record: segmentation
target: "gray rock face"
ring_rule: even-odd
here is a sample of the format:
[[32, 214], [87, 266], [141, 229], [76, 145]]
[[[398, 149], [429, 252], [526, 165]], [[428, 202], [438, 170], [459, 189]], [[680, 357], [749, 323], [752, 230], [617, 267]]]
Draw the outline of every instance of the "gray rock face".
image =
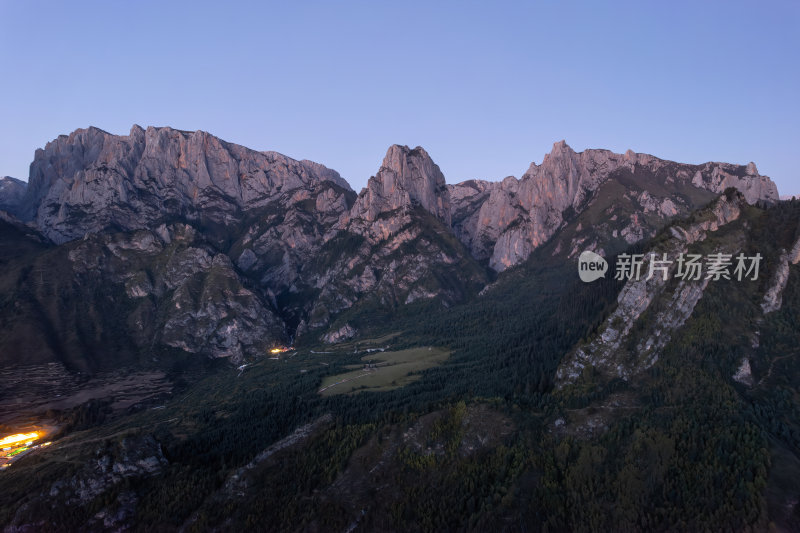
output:
[[[478, 260], [485, 260], [491, 258], [496, 247], [510, 252], [516, 248], [516, 263], [527, 257], [531, 250], [530, 241], [526, 239], [527, 235], [520, 235], [512, 229], [507, 236], [503, 236], [511, 224], [526, 220], [525, 208], [518, 201], [519, 182], [513, 177], [508, 177], [504, 180], [497, 183], [473, 180], [450, 186], [453, 209], [453, 227], [456, 234]], [[502, 236], [506, 242], [497, 246]], [[510, 242], [522, 237], [518, 242]]]
[[761, 305], [762, 310], [764, 314], [771, 313], [780, 309], [782, 305], [782, 300], [783, 292], [788, 282], [789, 274], [789, 257], [785, 249], [779, 258], [779, 262], [773, 275], [770, 285], [763, 298]]
[[[641, 279], [630, 279], [619, 293], [617, 307], [604, 324], [595, 338], [578, 347], [564, 358], [558, 369], [556, 385], [560, 388], [576, 380], [586, 366], [591, 366], [606, 376], [628, 379], [655, 364], [661, 352], [677, 329], [683, 325], [690, 316], [709, 283], [709, 279], [693, 280], [681, 280], [675, 285], [668, 283], [677, 266], [673, 259], [680, 254], [687, 252], [689, 244], [705, 240], [710, 232], [715, 232], [721, 227], [738, 219], [746, 203], [745, 196], [736, 193], [731, 199], [724, 194], [706, 210], [700, 222], [671, 227], [672, 238], [650, 251], [658, 257], [665, 253], [673, 262], [666, 280], [660, 271], [649, 280], [650, 252], [645, 255]], [[639, 341], [631, 354], [624, 348], [637, 325]], [[720, 249], [715, 251], [733, 254], [735, 249]], [[650, 318], [640, 325], [646, 310]]]
[[121, 442], [102, 446], [96, 449], [94, 454], [81, 463], [70, 476], [58, 480], [31, 495], [30, 500], [19, 506], [13, 520], [3, 531], [31, 531], [62, 529], [64, 524], [44, 521], [37, 511], [43, 506], [66, 509], [78, 506], [85, 506], [103, 495], [107, 495], [101, 510], [79, 529], [89, 531], [122, 531], [128, 529], [128, 525], [135, 514], [137, 496], [126, 484], [161, 474], [169, 465], [160, 445], [150, 434], [125, 437]]
[[324, 335], [323, 334], [322, 340], [326, 343], [330, 344], [334, 344], [346, 340], [353, 338], [358, 332], [353, 327], [348, 324], [346, 324], [339, 329], [334, 331], [330, 331]]
[[[209, 239], [210, 248], [191, 246], [172, 256], [161, 279], [140, 270], [122, 279], [127, 297], [139, 299], [172, 297], [171, 310], [158, 337], [163, 343], [195, 352], [238, 359], [254, 351], [258, 335], [275, 338], [275, 312], [286, 324], [303, 324], [302, 332], [327, 325], [332, 317], [370, 294], [388, 306], [442, 295], [447, 302], [463, 297], [465, 285], [482, 283], [484, 274], [450, 232], [450, 200], [443, 174], [422, 148], [390, 147], [379, 170], [359, 198], [336, 172], [312, 161], [297, 161], [273, 152], [258, 152], [223, 141], [206, 133], [134, 126], [128, 136], [114, 136], [93, 127], [60, 137], [37, 152], [31, 168], [30, 187], [23, 198], [21, 213], [57, 244], [111, 231], [148, 232], [148, 236], [134, 235], [137, 244], [114, 244], [104, 253], [125, 254], [124, 246], [142, 246], [134, 252], [159, 255], [157, 248], [170, 246], [175, 221]], [[239, 271], [257, 284], [273, 308], [266, 312], [250, 300], [233, 310], [236, 301], [224, 290], [201, 301], [191, 299], [191, 279], [213, 272], [233, 280]], [[93, 259], [88, 254], [80, 260], [98, 267], [103, 255]], [[459, 281], [442, 287], [439, 280], [453, 277]], [[453, 276], [450, 268], [467, 267]], [[248, 328], [257, 332], [249, 339]]]
[[[77, 130], [68, 136], [61, 136], [36, 152], [20, 213], [26, 220], [34, 220], [41, 231], [54, 242], [60, 243], [111, 227], [125, 230], [140, 229], [177, 216], [199, 219], [203, 217], [216, 224], [227, 225], [239, 222], [242, 212], [265, 207], [302, 190], [314, 196], [313, 191], [327, 181], [342, 189], [349, 189], [336, 172], [315, 163], [295, 160], [274, 152], [259, 152], [225, 142], [203, 131], [188, 132], [165, 128], [134, 126], [128, 136], [116, 136], [95, 128]], [[320, 207], [328, 205], [322, 200]]]
[[110, 283], [124, 285], [125, 293], [132, 301], [127, 322], [137, 334], [134, 340], [144, 346], [158, 343], [214, 358], [227, 358], [237, 363], [248, 357], [257, 357], [265, 354], [269, 346], [284, 339], [283, 324], [269, 304], [242, 283], [229, 258], [208, 245], [190, 225], [176, 223], [157, 231], [140, 230], [131, 233], [93, 236], [76, 244], [68, 255], [75, 272], [80, 275], [103, 276]]
[[12, 177], [6, 176], [0, 178], [0, 210], [8, 211], [13, 214], [17, 214], [19, 208], [27, 188], [27, 183]]
[[209, 267], [203, 274], [207, 281], [206, 286], [198, 299], [197, 287], [190, 283], [184, 283], [175, 290], [171, 298], [171, 309], [162, 332], [162, 343], [179, 348], [191, 353], [203, 353], [212, 357], [224, 357], [238, 363], [246, 356], [258, 357], [266, 353], [265, 333], [275, 338], [282, 329], [279, 321], [258, 299], [251, 291], [241, 286], [229, 260], [224, 254], [217, 254], [213, 258]]
[[[320, 291], [320, 297], [310, 312], [308, 326], [314, 328], [328, 323], [332, 315], [351, 306], [363, 297], [370, 295], [385, 305], [408, 304], [418, 300], [440, 298], [445, 305], [463, 298], [468, 291], [479, 288], [486, 280], [485, 272], [474, 260], [467, 249], [453, 236], [451, 228], [450, 194], [440, 169], [423, 149], [395, 145], [390, 147], [377, 174], [369, 180], [367, 186], [359, 195], [348, 214], [340, 219], [326, 245], [332, 251], [316, 262], [319, 274], [315, 277], [314, 288]], [[349, 253], [341, 254], [336, 248], [349, 248]], [[441, 279], [449, 278], [455, 282], [443, 284]]]
[[355, 196], [351, 191], [342, 189], [331, 182], [325, 182], [312, 190], [298, 189], [288, 196], [276, 201], [252, 219], [251, 223], [242, 225], [242, 230], [228, 253], [239, 269], [275, 295], [300, 292], [316, 284], [317, 272], [309, 266], [318, 260], [320, 251], [338, 232], [334, 228], [341, 218], [345, 218]]
[[716, 163], [708, 162], [698, 166], [691, 181], [695, 186], [719, 193], [730, 187], [737, 188], [744, 196], [748, 203], [753, 204], [759, 201], [776, 202], [780, 200], [776, 185], [768, 178], [759, 174], [753, 161], [744, 167], [725, 163]]
[[751, 367], [749, 359], [745, 357], [741, 360], [740, 365], [736, 372], [731, 379], [749, 387], [753, 385], [753, 379]]
[[790, 266], [800, 263], [800, 238], [799, 236], [789, 251], [783, 250], [779, 258], [779, 262], [774, 273], [769, 286], [763, 298], [761, 305], [762, 311], [766, 314], [779, 310], [782, 306], [783, 293], [788, 282]]
[[420, 205], [449, 227], [451, 223], [450, 196], [443, 174], [424, 149], [420, 147], [410, 149], [406, 146], [393, 145], [389, 148], [378, 173], [368, 181], [367, 187], [360, 194], [351, 212], [351, 218], [359, 218], [369, 222], [375, 221], [379, 215], [416, 204]]
[[[452, 233], [449, 192], [438, 167], [423, 149], [395, 145], [390, 147], [378, 172], [369, 181], [351, 207], [322, 238], [323, 246], [314, 250], [303, 265], [303, 274], [290, 283], [288, 291], [293, 294], [313, 293], [318, 296], [304, 309], [303, 330], [318, 328], [328, 325], [333, 316], [367, 298], [387, 306], [407, 304], [418, 300], [438, 298], [446, 305], [462, 299], [469, 291], [478, 289], [486, 280], [485, 272]], [[333, 330], [322, 338], [341, 339], [349, 332]], [[293, 270], [288, 262], [275, 272]]]
[[565, 213], [578, 214], [606, 201], [608, 195], [620, 195], [620, 191], [604, 190], [603, 186], [614, 180], [623, 189], [640, 188], [628, 201], [631, 205], [627, 218], [632, 224], [609, 231], [609, 237], [620, 238], [630, 244], [655, 233], [653, 223], [657, 218], [665, 222], [671, 217], [686, 213], [696, 205], [691, 205], [691, 198], [697, 190], [719, 194], [729, 187], [737, 188], [751, 204], [760, 200], [771, 202], [778, 201], [777, 187], [769, 178], [758, 174], [754, 164], [740, 166], [723, 163], [706, 163], [702, 165], [679, 164], [630, 151], [620, 155], [606, 150], [587, 150], [578, 154], [562, 141], [554, 144], [552, 152], [546, 155], [541, 165], [532, 164], [520, 180], [508, 178], [499, 183], [470, 181], [450, 186], [454, 217], [454, 230], [477, 259], [489, 259], [490, 268], [501, 271], [526, 259], [531, 252], [552, 237], [565, 224]]
[[[603, 150], [574, 151], [562, 141], [538, 165], [533, 164], [520, 180], [510, 177], [498, 183], [474, 180], [447, 187], [443, 174], [424, 149], [391, 145], [378, 171], [358, 197], [335, 171], [308, 160], [297, 161], [274, 152], [257, 152], [201, 132], [134, 126], [127, 136], [114, 136], [93, 127], [60, 137], [36, 152], [28, 185], [15, 210], [57, 244], [108, 231], [132, 232], [132, 243], [112, 242], [107, 251], [115, 257], [131, 253], [156, 255], [171, 243], [176, 223], [203, 234], [209, 247], [189, 246], [171, 257], [161, 279], [140, 271], [122, 279], [127, 297], [145, 300], [170, 294], [172, 310], [159, 338], [171, 346], [238, 359], [256, 350], [257, 337], [249, 338], [246, 329], [278, 331], [281, 321], [307, 330], [326, 326], [335, 315], [369, 296], [384, 305], [400, 305], [440, 297], [446, 306], [486, 283], [486, 272], [476, 259], [499, 271], [520, 263], [579, 214], [589, 213], [586, 223], [565, 237], [560, 252], [572, 256], [582, 248], [600, 250], [611, 241], [627, 244], [646, 238], [672, 217], [682, 215], [730, 185], [738, 187], [749, 201], [778, 199], [774, 185], [754, 168], [714, 163], [697, 166], [682, 165], [631, 152], [622, 155]], [[205, 300], [190, 298], [189, 279], [210, 274], [233, 281], [242, 274], [256, 284], [271, 308], [266, 313], [232, 281]], [[85, 257], [86, 265], [105, 259]], [[229, 300], [228, 307], [218, 305], [220, 298]], [[187, 327], [195, 333], [180, 335]]]

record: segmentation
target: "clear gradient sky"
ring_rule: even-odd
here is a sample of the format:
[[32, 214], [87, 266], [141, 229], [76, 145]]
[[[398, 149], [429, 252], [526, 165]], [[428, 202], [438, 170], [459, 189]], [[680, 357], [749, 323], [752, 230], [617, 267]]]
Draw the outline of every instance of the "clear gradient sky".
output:
[[620, 152], [629, 149], [683, 162], [725, 161], [744, 164], [751, 160], [777, 183], [781, 194], [800, 193], [800, 1], [650, 2], [545, 1], [509, 2], [277, 2], [273, 3], [104, 1], [45, 2], [0, 0], [0, 174], [26, 179], [34, 150], [60, 134], [91, 125], [125, 135], [133, 123], [206, 130], [228, 141], [319, 162], [339, 171], [358, 191], [376, 171], [389, 144], [424, 145], [451, 183], [471, 178], [500, 179], [508, 175], [520, 176], [532, 161], [540, 162], [555, 140], [565, 139], [574, 149], [605, 148]]

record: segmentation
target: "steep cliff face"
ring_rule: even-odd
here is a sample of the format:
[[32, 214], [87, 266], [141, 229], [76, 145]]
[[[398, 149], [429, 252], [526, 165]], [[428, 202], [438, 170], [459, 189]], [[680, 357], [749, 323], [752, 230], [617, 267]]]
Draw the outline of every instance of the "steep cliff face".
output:
[[122, 284], [133, 308], [127, 322], [137, 334], [136, 339], [143, 344], [154, 341], [188, 352], [240, 362], [246, 357], [261, 357], [271, 345], [285, 341], [284, 325], [267, 299], [253, 287], [247, 288], [226, 254], [216, 252], [191, 225], [177, 223], [162, 226], [153, 231], [141, 231], [113, 236], [98, 236], [81, 242], [68, 254], [77, 272], [104, 272], [108, 280]]
[[[485, 265], [499, 272], [526, 260], [531, 252], [557, 236], [552, 256], [567, 260], [584, 248], [609, 253], [652, 235], [669, 220], [708, 202], [726, 186], [738, 187], [748, 201], [777, 199], [774, 185], [751, 165], [740, 167], [724, 164], [682, 165], [631, 152], [621, 155], [599, 149], [576, 153], [562, 141], [538, 165], [533, 164], [520, 180], [510, 177], [498, 183], [474, 180], [450, 186], [425, 149], [394, 145], [389, 148], [377, 173], [358, 196], [336, 172], [312, 161], [297, 161], [274, 152], [258, 152], [221, 140], [205, 132], [134, 126], [127, 136], [115, 136], [93, 127], [61, 136], [36, 153], [27, 188], [11, 180], [3, 180], [15, 212], [57, 245], [117, 232], [149, 231], [160, 243], [170, 242], [170, 231], [179, 223], [202, 236], [206, 252], [185, 255], [186, 272], [213, 272], [236, 283], [251, 282], [267, 304], [233, 298], [242, 308], [220, 311], [221, 300], [240, 293], [233, 289], [204, 294], [208, 300], [192, 304], [190, 316], [176, 312], [164, 321], [162, 337], [167, 345], [190, 351], [243, 358], [257, 339], [245, 339], [247, 328], [286, 330], [287, 334], [332, 326], [338, 315], [367, 301], [386, 306], [402, 305], [439, 297], [445, 306], [462, 300], [488, 282]], [[125, 281], [128, 298], [152, 297], [146, 281]], [[175, 286], [176, 309], [187, 309], [189, 293]], [[221, 331], [217, 326], [233, 313], [243, 321]], [[267, 321], [259, 321], [258, 305], [268, 305]], [[180, 330], [193, 330], [181, 340]]]
[[449, 195], [438, 167], [423, 149], [395, 146], [390, 146], [379, 170], [358, 197], [332, 183], [325, 183], [315, 189], [316, 197], [300, 189], [283, 210], [265, 211], [247, 227], [243, 234], [232, 246], [229, 254], [239, 268], [269, 291], [291, 329], [301, 335], [310, 329], [326, 327], [340, 313], [367, 299], [382, 306], [402, 305], [420, 299], [440, 297], [447, 303], [462, 299], [473, 287], [485, 282], [485, 274], [450, 231]]
[[780, 309], [782, 305], [782, 295], [788, 282], [790, 270], [790, 265], [795, 265], [800, 263], [800, 238], [799, 236], [789, 251], [783, 250], [779, 258], [769, 286], [764, 296], [761, 306], [764, 314], [772, 313]]
[[[226, 254], [230, 259], [227, 271], [238, 270], [257, 282], [276, 306], [280, 296], [314, 284], [306, 268], [326, 241], [335, 233], [334, 226], [349, 213], [356, 195], [336, 172], [310, 160], [297, 161], [274, 152], [258, 152], [221, 140], [204, 132], [187, 132], [166, 128], [141, 128], [135, 125], [128, 136], [114, 136], [93, 127], [60, 137], [37, 152], [31, 168], [30, 184], [18, 212], [33, 222], [45, 236], [59, 244], [90, 235], [111, 231], [151, 230], [180, 221], [200, 231], [214, 249], [214, 255]], [[298, 312], [294, 303], [281, 302], [284, 318], [295, 324]], [[169, 322], [175, 331], [196, 323], [186, 317]], [[192, 351], [199, 350], [199, 340], [183, 347]], [[206, 325], [198, 329], [198, 337], [208, 333]], [[214, 354], [228, 350], [222, 342]], [[216, 258], [219, 268], [223, 268], [222, 258]], [[240, 354], [234, 345], [231, 353]]]
[[[188, 351], [239, 359], [251, 353], [259, 335], [272, 340], [285, 325], [289, 334], [327, 326], [335, 316], [366, 298], [384, 305], [398, 305], [441, 296], [446, 304], [460, 299], [486, 282], [485, 273], [451, 233], [450, 197], [442, 173], [424, 149], [391, 145], [379, 170], [358, 198], [337, 172], [310, 161], [297, 161], [273, 152], [258, 152], [223, 141], [206, 133], [134, 126], [128, 136], [115, 136], [93, 127], [61, 136], [36, 153], [31, 169], [30, 185], [19, 200], [17, 212], [54, 243], [61, 244], [110, 233], [148, 231], [157, 242], [170, 243], [170, 230], [178, 223], [201, 236], [207, 247], [181, 256], [186, 272], [215, 272], [217, 277], [250, 279], [273, 309], [263, 313], [254, 309], [262, 304], [238, 302], [241, 308], [224, 310], [223, 299], [233, 306], [238, 290], [204, 293], [205, 301], [192, 301], [187, 288], [171, 287], [174, 308], [158, 336], [168, 345]], [[161, 298], [164, 294], [147, 275], [124, 282], [129, 298]]]
[[[338, 231], [360, 222], [358, 233], [381, 239], [399, 230], [402, 219], [387, 214], [418, 205], [453, 231], [474, 257], [498, 272], [521, 262], [575, 217], [593, 208], [607, 216], [591, 221], [591, 229], [563, 244], [571, 256], [579, 246], [601, 248], [611, 240], [629, 244], [652, 235], [672, 217], [685, 215], [731, 186], [741, 190], [748, 202], [777, 200], [777, 190], [769, 178], [759, 175], [754, 164], [738, 166], [721, 163], [682, 165], [631, 151], [619, 155], [602, 149], [576, 153], [563, 141], [556, 143], [540, 165], [533, 164], [520, 180], [510, 177], [498, 183], [473, 180], [448, 187], [440, 170], [424, 149], [395, 145], [389, 148], [380, 169], [357, 198], [336, 172], [311, 161], [296, 161], [273, 152], [258, 152], [225, 142], [206, 133], [134, 126], [128, 136], [114, 136], [93, 127], [60, 137], [35, 154], [28, 187], [16, 210], [24, 219], [32, 220], [47, 237], [58, 243], [106, 229], [142, 229], [177, 217], [215, 227], [230, 227], [248, 219], [261, 228], [252, 228], [234, 259], [258, 273], [267, 281], [290, 287], [308, 256]], [[283, 246], [288, 239], [300, 245]], [[236, 241], [240, 234], [224, 237]]]
[[110, 228], [127, 230], [144, 228], [177, 217], [207, 221], [224, 226], [238, 223], [242, 214], [292, 196], [302, 190], [314, 197], [315, 188], [328, 181], [344, 191], [350, 188], [335, 172], [315, 163], [295, 160], [274, 152], [259, 152], [225, 142], [205, 132], [186, 132], [172, 129], [134, 126], [128, 136], [116, 136], [95, 128], [75, 131], [68, 136], [61, 136], [36, 153], [31, 168], [29, 183], [20, 211], [25, 220], [34, 220], [42, 232], [57, 244]]
[[684, 216], [730, 187], [738, 189], [750, 204], [760, 200], [771, 202], [778, 201], [777, 187], [769, 178], [759, 175], [753, 162], [744, 167], [717, 162], [698, 165], [680, 164], [629, 151], [620, 155], [606, 150], [587, 150], [577, 154], [562, 140], [556, 144], [540, 165], [532, 164], [520, 180], [508, 178], [499, 183], [470, 181], [450, 186], [454, 215], [454, 229], [476, 258], [489, 260], [490, 268], [501, 271], [526, 259], [532, 251], [547, 241], [572, 218], [591, 210], [597, 211], [591, 217], [591, 230], [564, 244], [572, 257], [578, 246], [601, 248], [610, 241], [617, 239], [629, 244], [650, 236], [674, 216]]
[[319, 297], [308, 312], [307, 326], [316, 328], [326, 323], [337, 313], [349, 308], [364, 298], [384, 306], [404, 305], [419, 300], [438, 298], [446, 305], [462, 300], [469, 294], [478, 290], [487, 280], [485, 272], [453, 234], [451, 228], [450, 196], [440, 169], [423, 149], [395, 145], [390, 147], [377, 174], [370, 179], [347, 215], [343, 216], [307, 271], [316, 273], [308, 278], [314, 291], [318, 291]]
[[450, 202], [450, 194], [441, 171], [424, 149], [420, 147], [412, 149], [406, 146], [393, 145], [388, 150], [378, 173], [368, 181], [367, 187], [360, 193], [351, 212], [351, 219], [361, 219], [367, 222], [374, 222], [382, 214], [417, 204], [437, 218], [444, 224], [449, 227], [451, 223]]
[[174, 223], [147, 230], [118, 233], [102, 233], [58, 246], [38, 245], [19, 229], [6, 225], [2, 241], [14, 243], [18, 256], [3, 263], [0, 288], [7, 297], [0, 306], [4, 334], [0, 339], [0, 359], [4, 365], [62, 363], [72, 370], [91, 372], [144, 362], [148, 364], [168, 347], [192, 354], [238, 362], [245, 358], [263, 356], [269, 347], [287, 340], [282, 321], [262, 290], [240, 276], [226, 255], [217, 251], [196, 229], [184, 223]]
[[[522, 227], [521, 221], [526, 220], [526, 212], [518, 200], [519, 182], [513, 177], [508, 177], [501, 182], [490, 182], [473, 180], [450, 186], [453, 208], [453, 228], [457, 236], [471, 251], [478, 260], [487, 260], [492, 257], [495, 248], [502, 235], [507, 231], [513, 222]], [[531, 249], [530, 241], [525, 235], [519, 240], [518, 261], [527, 257]], [[514, 246], [501, 243], [500, 247], [509, 250]], [[508, 241], [512, 238], [513, 231], [509, 231]]]

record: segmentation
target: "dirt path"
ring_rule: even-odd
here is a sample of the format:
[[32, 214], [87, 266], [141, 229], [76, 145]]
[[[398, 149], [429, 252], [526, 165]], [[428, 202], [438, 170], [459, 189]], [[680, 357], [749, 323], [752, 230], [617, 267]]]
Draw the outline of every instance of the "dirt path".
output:
[[351, 381], [358, 379], [362, 377], [370, 375], [373, 372], [366, 372], [354, 377], [345, 379], [327, 386], [319, 390], [318, 393], [321, 393], [335, 386]]

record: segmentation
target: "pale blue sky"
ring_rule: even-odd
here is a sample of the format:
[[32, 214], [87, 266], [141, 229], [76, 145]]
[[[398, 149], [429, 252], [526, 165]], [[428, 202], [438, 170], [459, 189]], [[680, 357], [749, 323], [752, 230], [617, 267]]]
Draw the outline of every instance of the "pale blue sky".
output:
[[565, 139], [576, 151], [588, 148], [631, 149], [683, 162], [726, 161], [738, 163], [756, 162], [761, 173], [773, 176], [782, 194], [800, 193], [800, 101], [800, 2], [661, 2], [534, 1], [526, 2], [287, 2], [283, 3], [183, 2], [45, 2], [0, 0], [0, 173], [26, 179], [34, 150], [60, 134], [91, 125], [125, 135], [133, 123], [206, 130], [224, 139], [262, 150], [276, 150], [292, 157], [313, 159], [339, 171], [357, 191], [377, 169], [389, 144], [424, 145], [451, 183], [471, 178], [500, 179], [507, 175], [521, 176], [532, 160], [538, 163], [556, 140]]

